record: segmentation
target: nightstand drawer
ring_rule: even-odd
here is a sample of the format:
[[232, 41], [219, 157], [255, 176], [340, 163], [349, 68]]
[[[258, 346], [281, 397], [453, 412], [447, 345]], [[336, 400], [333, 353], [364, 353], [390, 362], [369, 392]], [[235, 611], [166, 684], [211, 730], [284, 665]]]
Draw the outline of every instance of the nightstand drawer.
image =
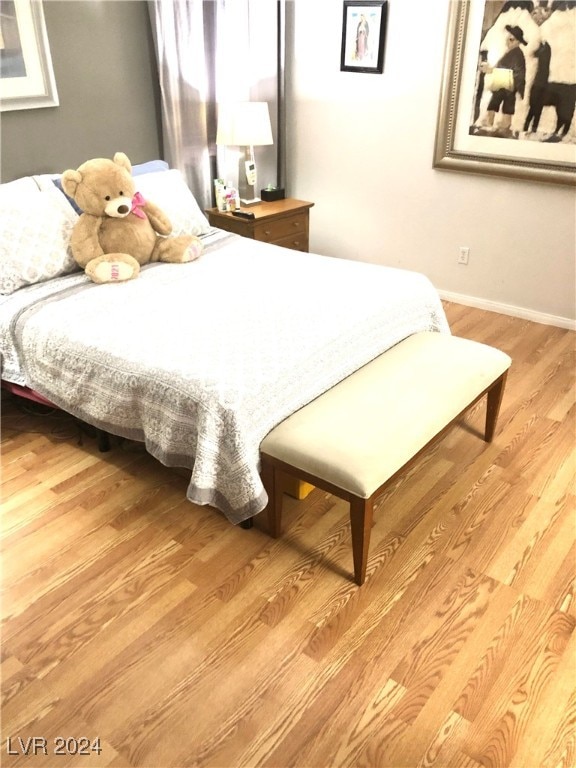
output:
[[308, 238], [308, 212], [278, 219], [257, 223], [254, 228], [254, 238], [261, 241], [272, 242], [276, 243], [285, 238], [295, 237]]
[[309, 248], [308, 236], [304, 233], [299, 234], [294, 234], [287, 237], [274, 240], [273, 244], [284, 247], [305, 252], [308, 252]]

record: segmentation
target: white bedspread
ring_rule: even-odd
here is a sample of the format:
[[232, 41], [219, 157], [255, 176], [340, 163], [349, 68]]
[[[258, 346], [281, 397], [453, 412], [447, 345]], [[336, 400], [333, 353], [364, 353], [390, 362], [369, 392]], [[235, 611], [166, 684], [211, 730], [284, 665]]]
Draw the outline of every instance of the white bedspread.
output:
[[267, 500], [259, 475], [259, 445], [264, 436], [284, 418], [405, 337], [423, 330], [450, 332], [439, 298], [429, 279], [420, 274], [380, 266], [301, 253], [230, 235], [209, 247], [199, 260], [187, 265], [149, 265], [135, 281], [97, 287], [80, 274], [60, 279], [54, 296], [45, 297], [53, 288], [22, 289], [0, 305], [0, 342], [5, 364], [3, 378], [18, 379], [77, 417], [114, 434], [144, 441], [149, 452], [166, 465], [187, 467], [192, 471], [187, 496], [196, 503], [215, 505], [235, 524], [263, 509]]

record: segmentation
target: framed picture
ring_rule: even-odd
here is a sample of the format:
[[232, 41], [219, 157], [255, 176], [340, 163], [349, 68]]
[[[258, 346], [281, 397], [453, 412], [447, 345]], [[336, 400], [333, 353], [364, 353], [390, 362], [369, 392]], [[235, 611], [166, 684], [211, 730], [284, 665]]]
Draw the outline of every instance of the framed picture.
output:
[[388, 0], [367, 0], [363, 2], [359, 0], [345, 0], [343, 6], [343, 20], [341, 50], [341, 71], [382, 74], [383, 69]]
[[450, 3], [446, 49], [433, 164], [436, 168], [568, 185], [576, 185], [576, 72], [574, 68], [576, 39], [576, 12], [571, 3], [523, 3], [500, 0], [456, 0]]
[[2, 0], [0, 18], [0, 110], [5, 111], [57, 106], [59, 103], [52, 65], [41, 0]]

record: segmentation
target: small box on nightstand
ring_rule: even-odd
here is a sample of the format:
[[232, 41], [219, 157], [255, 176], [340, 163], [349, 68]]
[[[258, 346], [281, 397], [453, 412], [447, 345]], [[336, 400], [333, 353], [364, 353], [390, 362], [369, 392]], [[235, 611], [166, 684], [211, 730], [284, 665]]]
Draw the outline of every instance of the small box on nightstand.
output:
[[284, 188], [265, 188], [267, 189], [262, 189], [260, 195], [262, 200], [266, 202], [270, 202], [285, 199], [285, 192]]

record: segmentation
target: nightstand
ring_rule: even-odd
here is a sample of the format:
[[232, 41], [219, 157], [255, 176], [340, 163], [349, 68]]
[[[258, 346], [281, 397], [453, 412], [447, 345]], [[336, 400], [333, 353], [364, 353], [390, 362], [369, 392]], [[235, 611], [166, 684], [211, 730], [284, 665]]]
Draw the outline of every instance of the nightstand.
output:
[[254, 219], [246, 219], [234, 216], [227, 212], [221, 212], [216, 208], [211, 208], [206, 211], [210, 225], [249, 238], [258, 240], [305, 252], [309, 251], [309, 210], [315, 203], [288, 198], [282, 200], [270, 202], [263, 202], [240, 209], [254, 214]]

